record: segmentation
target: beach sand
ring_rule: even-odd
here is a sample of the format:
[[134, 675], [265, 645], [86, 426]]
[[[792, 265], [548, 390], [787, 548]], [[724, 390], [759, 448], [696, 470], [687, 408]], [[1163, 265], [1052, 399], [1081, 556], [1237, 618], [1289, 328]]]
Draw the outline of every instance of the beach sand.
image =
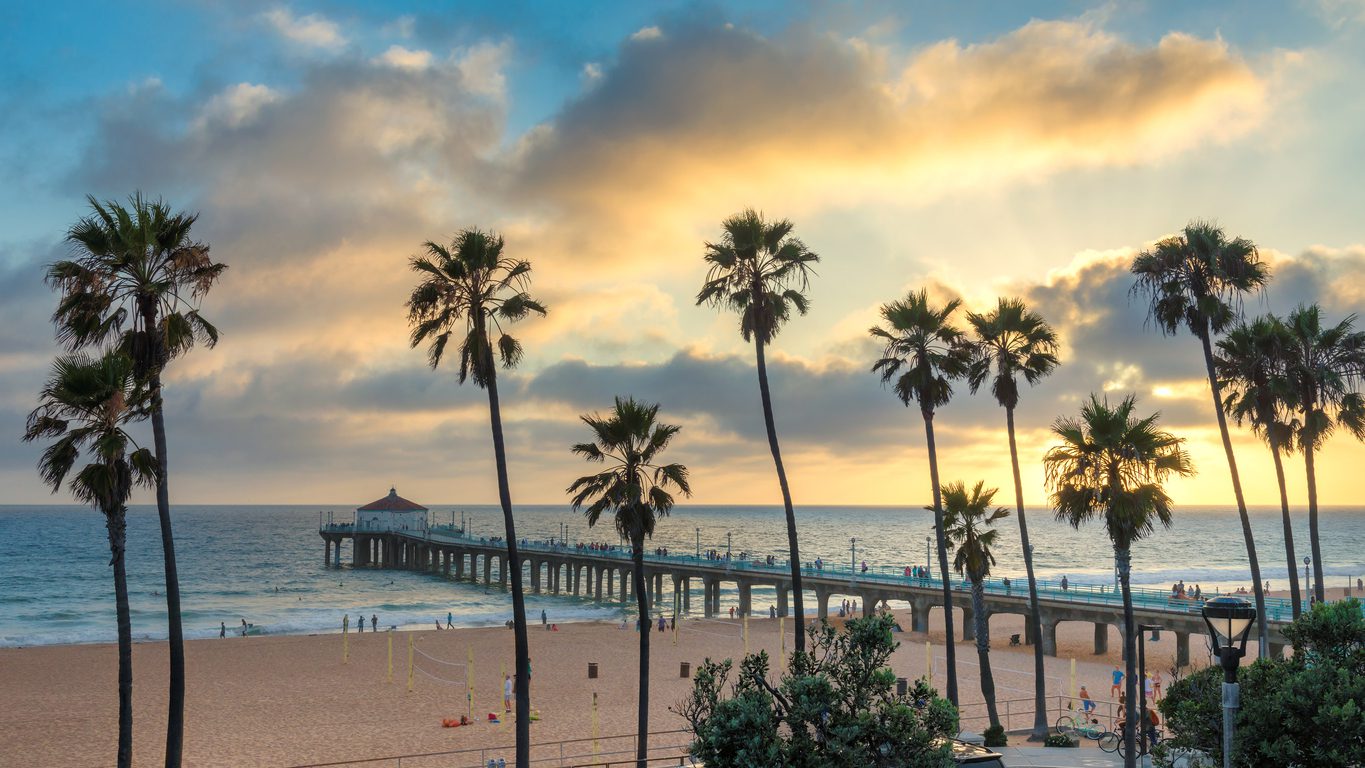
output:
[[[501, 671], [513, 667], [512, 631], [502, 628], [348, 634], [349, 660], [344, 664], [342, 635], [232, 637], [187, 642], [186, 766], [281, 766], [506, 745], [514, 740], [512, 723], [446, 729], [441, 720], [465, 714], [463, 662], [474, 653], [474, 715], [502, 711]], [[113, 763], [117, 720], [116, 647], [109, 644], [0, 649], [0, 683], [7, 716], [0, 718], [0, 755], [24, 755], [23, 765], [104, 767]], [[561, 624], [555, 633], [534, 624], [530, 632], [533, 706], [542, 716], [532, 727], [533, 742], [592, 737], [592, 693], [597, 692], [601, 735], [631, 734], [635, 726], [637, 637], [614, 623]], [[651, 731], [682, 729], [686, 723], [670, 709], [690, 691], [691, 681], [679, 677], [680, 661], [696, 666], [705, 658], [737, 657], [743, 650], [740, 620], [685, 620], [676, 646], [671, 633], [652, 634]], [[150, 766], [161, 763], [165, 738], [167, 646], [149, 641], [134, 645], [135, 765]], [[1010, 713], [1009, 727], [1025, 728], [1032, 722], [1032, 648], [1008, 646], [1009, 635], [1022, 632], [1022, 616], [997, 615], [991, 621], [993, 670], [1002, 713]], [[1077, 661], [1077, 685], [1086, 684], [1095, 699], [1107, 699], [1109, 672], [1119, 660], [1118, 632], [1112, 627], [1108, 656], [1094, 656], [1091, 624], [1063, 623], [1058, 630], [1058, 658], [1046, 658], [1049, 694], [1068, 693], [1071, 657]], [[898, 675], [913, 679], [926, 673], [926, 640], [932, 644], [936, 688], [945, 686], [941, 621], [931, 624], [929, 635], [905, 632], [891, 663]], [[974, 643], [957, 644], [961, 696], [967, 715], [982, 713]], [[765, 618], [749, 621], [751, 650], [779, 651], [778, 621]], [[1147, 645], [1148, 668], [1168, 670], [1174, 661], [1174, 635]], [[408, 639], [413, 640], [418, 668], [411, 693], [406, 686]], [[1191, 638], [1191, 655], [1197, 664], [1207, 663], [1201, 638]], [[394, 680], [387, 681], [387, 649], [393, 638]], [[625, 741], [603, 742], [602, 750], [630, 748]], [[599, 664], [599, 678], [587, 679], [588, 662]], [[978, 718], [963, 725], [979, 732], [986, 724]], [[909, 627], [909, 613], [897, 613], [901, 626]], [[684, 744], [687, 735], [678, 733], [669, 743]], [[569, 749], [591, 753], [590, 742]], [[489, 754], [512, 758], [511, 748]], [[790, 650], [792, 622], [785, 622]]]

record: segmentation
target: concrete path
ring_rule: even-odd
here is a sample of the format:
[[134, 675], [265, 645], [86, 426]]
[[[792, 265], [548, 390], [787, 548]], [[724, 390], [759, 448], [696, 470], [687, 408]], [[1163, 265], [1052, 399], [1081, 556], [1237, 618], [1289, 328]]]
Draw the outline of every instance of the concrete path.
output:
[[995, 749], [1003, 756], [1003, 761], [1008, 768], [1110, 768], [1124, 764], [1117, 754], [1109, 754], [1097, 749], [1089, 748], [1003, 747]]

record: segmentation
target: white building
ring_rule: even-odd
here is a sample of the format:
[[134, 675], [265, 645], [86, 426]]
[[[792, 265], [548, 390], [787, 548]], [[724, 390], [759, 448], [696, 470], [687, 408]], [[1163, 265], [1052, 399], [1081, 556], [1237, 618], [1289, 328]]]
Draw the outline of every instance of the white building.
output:
[[356, 532], [373, 531], [425, 531], [428, 526], [428, 509], [416, 503], [398, 496], [395, 489], [391, 488], [387, 496], [356, 509], [355, 528]]

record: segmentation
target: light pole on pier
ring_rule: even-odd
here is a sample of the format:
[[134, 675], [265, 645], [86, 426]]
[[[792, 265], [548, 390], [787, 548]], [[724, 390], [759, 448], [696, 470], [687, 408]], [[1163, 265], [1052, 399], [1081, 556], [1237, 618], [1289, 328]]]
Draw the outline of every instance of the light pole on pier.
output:
[[700, 560], [700, 527], [695, 528], [696, 536], [696, 557]]
[[728, 560], [730, 559], [731, 551], [731, 533], [727, 531], [727, 551], [726, 555]]
[[925, 537], [926, 544], [926, 578], [932, 578], [932, 562], [930, 552], [930, 546], [932, 541], [931, 537]]
[[1305, 568], [1305, 593], [1310, 595], [1310, 604], [1313, 591], [1310, 568], [1311, 562], [1311, 557], [1305, 556], [1303, 560]]
[[856, 574], [856, 537], [850, 537], [850, 568], [851, 574]]

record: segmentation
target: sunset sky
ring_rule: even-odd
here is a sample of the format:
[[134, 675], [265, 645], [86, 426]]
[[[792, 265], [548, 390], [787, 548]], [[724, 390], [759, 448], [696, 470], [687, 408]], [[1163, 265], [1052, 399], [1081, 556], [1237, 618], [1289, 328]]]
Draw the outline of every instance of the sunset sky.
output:
[[[1146, 324], [1126, 268], [1134, 252], [1202, 217], [1256, 242], [1276, 277], [1247, 310], [1286, 312], [1302, 301], [1320, 300], [1331, 323], [1365, 307], [1365, 3], [1355, 0], [1212, 3], [469, 3], [204, 2], [5, 4], [0, 19], [0, 482], [6, 503], [69, 502], [46, 491], [33, 470], [41, 448], [18, 441], [52, 357], [52, 293], [42, 285], [43, 265], [65, 254], [64, 232], [86, 209], [84, 195], [120, 199], [139, 189], [201, 215], [195, 233], [230, 270], [203, 305], [224, 340], [175, 364], [166, 378], [172, 502], [362, 504], [395, 484], [404, 496], [428, 503], [495, 502], [486, 395], [410, 348], [403, 302], [416, 280], [406, 263], [423, 243], [474, 225], [505, 234], [509, 253], [534, 263], [534, 291], [551, 313], [517, 327], [528, 357], [503, 383], [514, 502], [555, 504], [586, 466], [567, 449], [587, 436], [578, 414], [607, 408], [617, 393], [661, 402], [663, 418], [683, 425], [673, 456], [692, 467], [698, 503], [780, 503], [761, 418], [753, 358], [734, 317], [695, 305], [705, 241], [719, 237], [721, 219], [748, 206], [795, 221], [797, 234], [820, 256], [811, 312], [782, 331], [769, 355], [777, 420], [796, 504], [925, 504], [930, 493], [922, 423], [868, 372], [880, 349], [866, 335], [880, 305], [921, 286], [982, 309], [1001, 295], [1022, 296], [1061, 332], [1064, 367], [1024, 397], [1018, 420], [1027, 501], [1043, 505], [1041, 460], [1056, 416], [1075, 413], [1088, 392], [1132, 393], [1189, 442], [1200, 476], [1172, 485], [1178, 503], [1232, 504], [1197, 341], [1187, 335], [1164, 339]], [[1010, 487], [1002, 408], [962, 386], [936, 421], [943, 477]], [[1338, 435], [1318, 464], [1324, 504], [1358, 504], [1365, 446]], [[1268, 452], [1243, 430], [1235, 443], [1251, 503], [1277, 502]], [[1293, 499], [1304, 504], [1302, 461], [1288, 463]]]

